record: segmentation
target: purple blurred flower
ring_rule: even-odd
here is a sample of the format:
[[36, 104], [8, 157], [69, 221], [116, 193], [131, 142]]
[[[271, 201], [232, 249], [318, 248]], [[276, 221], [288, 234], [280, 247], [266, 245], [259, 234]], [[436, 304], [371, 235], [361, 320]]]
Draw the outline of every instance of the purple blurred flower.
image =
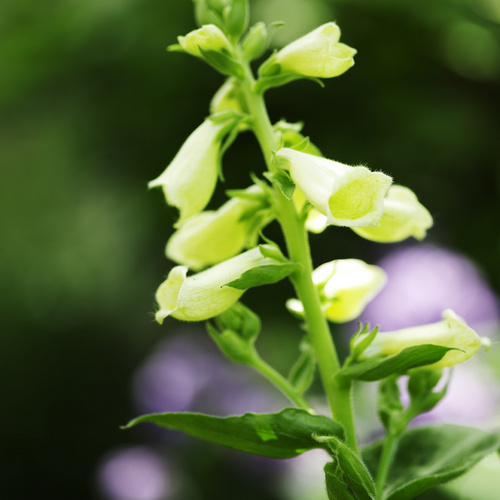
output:
[[417, 417], [416, 422], [440, 421], [462, 425], [487, 426], [488, 422], [497, 414], [500, 401], [500, 392], [493, 374], [475, 361], [455, 368], [452, 374], [446, 395], [434, 409]]
[[171, 496], [173, 489], [173, 478], [162, 458], [153, 451], [146, 447], [137, 446], [114, 451], [104, 457], [97, 474], [98, 486], [104, 497], [110, 500], [167, 500]]
[[134, 397], [141, 412], [198, 411], [220, 415], [241, 414], [247, 412], [264, 412], [277, 411], [285, 405], [285, 399], [276, 392], [257, 374], [247, 367], [234, 364], [225, 359], [202, 330], [196, 329], [183, 330], [160, 345], [138, 370], [134, 378], [133, 387]]
[[466, 320], [468, 324], [475, 328], [482, 324], [499, 321], [499, 311], [497, 298], [482, 277], [475, 265], [465, 257], [446, 249], [430, 245], [419, 245], [400, 248], [391, 252], [377, 264], [387, 272], [388, 280], [386, 286], [381, 292], [366, 308], [361, 319], [381, 326], [381, 331], [386, 331], [438, 321], [444, 309], [451, 308]]

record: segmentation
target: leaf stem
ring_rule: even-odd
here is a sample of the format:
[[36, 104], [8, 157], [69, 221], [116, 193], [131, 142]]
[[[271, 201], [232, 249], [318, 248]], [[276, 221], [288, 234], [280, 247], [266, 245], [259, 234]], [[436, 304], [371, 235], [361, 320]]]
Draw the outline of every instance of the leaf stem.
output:
[[315, 412], [302, 395], [298, 394], [295, 389], [288, 380], [258, 356], [257, 355], [251, 366], [267, 378], [293, 402], [300, 408], [307, 410], [310, 414], [315, 414]]
[[376, 500], [383, 500], [384, 496], [384, 489], [390, 468], [392, 464], [394, 456], [396, 452], [399, 439], [399, 435], [388, 433], [385, 438], [381, 457], [377, 473], [376, 482]]
[[[318, 363], [319, 371], [334, 419], [340, 423], [345, 429], [347, 443], [355, 453], [359, 454], [355, 431], [352, 407], [352, 384], [337, 385], [334, 375], [340, 370], [340, 365], [328, 324], [321, 309], [317, 291], [312, 281], [312, 264], [307, 233], [304, 220], [299, 215], [292, 201], [288, 200], [277, 187], [276, 190], [277, 210], [291, 260], [301, 265], [299, 270], [290, 276], [299, 300], [303, 303], [306, 322]], [[240, 80], [240, 85], [253, 121], [252, 128], [258, 140], [270, 172], [276, 171], [277, 167], [273, 164], [272, 155], [279, 145], [278, 138], [271, 124], [262, 94], [254, 91], [255, 80], [248, 63], [242, 61], [244, 75]]]

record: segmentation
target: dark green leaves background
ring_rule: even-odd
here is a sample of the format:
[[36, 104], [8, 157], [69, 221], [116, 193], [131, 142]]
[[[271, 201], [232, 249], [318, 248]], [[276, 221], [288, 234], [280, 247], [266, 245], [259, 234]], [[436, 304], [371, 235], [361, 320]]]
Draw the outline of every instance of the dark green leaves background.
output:
[[[119, 431], [118, 426], [137, 414], [128, 391], [133, 370], [158, 341], [176, 327], [173, 321], [161, 328], [152, 322], [153, 293], [169, 269], [162, 251], [176, 217], [173, 209], [166, 207], [159, 192], [147, 192], [146, 183], [160, 173], [188, 135], [208, 113], [208, 101], [222, 81], [208, 66], [182, 54], [166, 54], [165, 47], [195, 27], [190, 0], [51, 1], [4, 0], [0, 5], [0, 225], [3, 239], [0, 246], [1, 382], [3, 413], [0, 447], [5, 458], [0, 474], [1, 498], [84, 500], [97, 496], [91, 485], [98, 460], [110, 448], [139, 439], [136, 434]], [[342, 40], [358, 50], [355, 67], [341, 77], [327, 82], [325, 90], [305, 80], [267, 93], [272, 119], [305, 120], [305, 132], [325, 155], [349, 164], [365, 163], [412, 187], [437, 219], [429, 240], [460, 250], [480, 264], [497, 292], [500, 288], [499, 239], [500, 35], [499, 17], [485, 3], [472, 0], [381, 0], [288, 0], [282, 37], [288, 32], [298, 35], [325, 21], [336, 20], [342, 28]], [[376, 258], [382, 250], [344, 229], [324, 240], [312, 239], [316, 263], [340, 257]], [[228, 150], [224, 168], [227, 188], [244, 188], [249, 182], [247, 171], [261, 172], [262, 162], [249, 133], [237, 140], [238, 151]], [[246, 293], [246, 303], [263, 313], [264, 321], [276, 318], [286, 327], [293, 322], [268, 299], [283, 302], [292, 293], [285, 283]], [[282, 337], [293, 345], [274, 344], [280, 332], [268, 327], [261, 336], [280, 367], [295, 356], [299, 337]], [[262, 13], [284, 2], [255, 0], [250, 3]], [[279, 231], [272, 225], [265, 234], [279, 242]], [[214, 208], [225, 199], [220, 190], [213, 200]], [[299, 14], [309, 7], [309, 16]]]

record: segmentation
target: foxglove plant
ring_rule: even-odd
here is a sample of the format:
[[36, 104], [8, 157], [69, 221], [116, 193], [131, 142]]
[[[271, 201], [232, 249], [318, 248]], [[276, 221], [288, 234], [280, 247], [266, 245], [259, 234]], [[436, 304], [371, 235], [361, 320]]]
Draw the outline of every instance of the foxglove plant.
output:
[[[168, 203], [178, 208], [180, 216], [165, 253], [178, 264], [158, 288], [156, 320], [161, 324], [168, 316], [185, 321], [206, 321], [210, 336], [228, 359], [250, 366], [269, 379], [295, 406], [274, 414], [249, 414], [224, 418], [192, 413], [169, 413], [145, 415], [130, 422], [128, 427], [147, 421], [246, 452], [277, 458], [289, 458], [314, 448], [323, 448], [332, 459], [325, 467], [326, 492], [331, 500], [371, 499], [382, 500], [411, 499], [430, 488], [459, 476], [488, 454], [500, 449], [500, 433], [490, 434], [471, 428], [446, 425], [405, 431], [413, 418], [433, 408], [443, 398], [447, 387], [437, 390], [443, 369], [466, 360], [489, 344], [452, 311], [445, 311], [441, 322], [383, 334], [362, 324], [350, 341], [350, 353], [341, 363], [327, 322], [344, 323], [357, 317], [387, 281], [382, 269], [355, 259], [332, 260], [313, 270], [307, 231], [320, 232], [329, 226], [347, 226], [367, 240], [390, 243], [412, 237], [423, 239], [433, 219], [409, 188], [393, 185], [390, 175], [324, 158], [317, 147], [301, 134], [301, 125], [281, 121], [272, 125], [265, 106], [264, 91], [301, 78], [313, 79], [338, 77], [354, 65], [355, 50], [340, 42], [340, 28], [330, 21], [271, 55], [254, 74], [250, 63], [264, 54], [277, 24], [258, 23], [248, 29], [248, 0], [195, 0], [195, 13], [200, 28], [178, 38], [178, 44], [169, 48], [198, 57], [227, 78], [211, 102], [211, 114], [189, 137], [163, 174], [149, 184], [162, 187]], [[254, 344], [260, 332], [260, 318], [239, 301], [247, 289], [289, 279], [297, 295], [286, 303], [288, 308], [306, 326], [301, 353], [287, 378], [262, 359]], [[267, 169], [262, 179], [255, 177], [248, 189], [227, 191], [229, 200], [216, 211], [204, 211], [216, 187], [222, 155], [240, 133], [250, 130], [257, 137]], [[379, 382], [377, 413], [386, 431], [385, 438], [360, 450], [352, 405], [352, 387], [355, 382]], [[317, 415], [306, 396], [317, 367], [331, 412], [330, 416]], [[282, 227], [286, 250], [264, 237], [261, 231], [275, 219]], [[409, 405], [401, 402], [398, 378], [408, 376]]]

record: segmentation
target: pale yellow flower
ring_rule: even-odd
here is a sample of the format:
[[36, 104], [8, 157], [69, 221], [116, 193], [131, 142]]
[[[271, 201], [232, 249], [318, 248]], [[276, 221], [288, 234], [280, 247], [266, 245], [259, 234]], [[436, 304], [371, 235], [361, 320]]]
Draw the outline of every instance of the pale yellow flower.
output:
[[398, 242], [412, 236], [418, 240], [424, 239], [427, 231], [432, 225], [433, 221], [432, 217], [428, 211], [418, 200], [415, 194], [409, 189], [405, 187], [397, 185], [393, 185], [389, 189], [384, 202], [383, 214], [378, 227], [360, 227], [352, 228], [357, 234], [366, 239], [373, 241], [384, 243]]
[[288, 148], [282, 148], [276, 154], [276, 159], [288, 168], [292, 179], [298, 188], [312, 205], [327, 218], [326, 222], [330, 225], [347, 226], [374, 226], [378, 225], [382, 216], [384, 197], [392, 181], [391, 177], [379, 172], [372, 172], [365, 167], [360, 166], [354, 167], [306, 153], [301, 152]]
[[162, 187], [168, 203], [178, 208], [180, 212], [179, 224], [189, 217], [204, 209], [210, 200], [217, 182], [219, 157], [221, 144], [220, 132], [226, 124], [207, 119], [190, 135], [168, 167], [160, 176], [148, 184], [150, 188], [160, 186]]
[[[386, 282], [385, 272], [380, 268], [357, 259], [340, 259], [323, 264], [313, 271], [312, 279], [318, 290], [322, 309], [328, 320], [339, 323], [346, 322], [356, 318], [361, 314], [368, 302], [372, 300], [379, 292]], [[287, 303], [287, 307], [293, 312], [303, 315], [303, 305], [298, 299], [291, 299]]]
[[156, 320], [161, 324], [166, 317], [171, 316], [180, 320], [189, 321], [202, 321], [217, 316], [229, 308], [241, 297], [245, 290], [237, 289], [226, 284], [238, 279], [244, 273], [256, 267], [277, 264], [274, 259], [263, 256], [260, 249], [256, 247], [206, 270], [188, 277], [186, 266], [178, 266], [173, 268], [166, 279], [157, 290], [156, 299], [160, 309], [156, 312]]
[[286, 46], [275, 55], [273, 60], [281, 65], [281, 72], [295, 73], [310, 77], [328, 78], [337, 76], [343, 73], [353, 66], [354, 62], [353, 58], [357, 51], [343, 43], [339, 43], [340, 29], [335, 23], [331, 22], [321, 26], [304, 36]]
[[[261, 205], [257, 200], [238, 198], [232, 198], [216, 211], [201, 212], [190, 217], [171, 237], [166, 248], [166, 253], [169, 258], [194, 270], [199, 270], [227, 259], [239, 253], [248, 245], [255, 242], [257, 238], [257, 231], [270, 220], [269, 214], [256, 213]], [[257, 194], [263, 190], [255, 185], [245, 190], [250, 194]], [[242, 217], [252, 210], [256, 212], [253, 216]]]
[[467, 325], [465, 321], [449, 308], [443, 312], [443, 320], [435, 323], [403, 329], [397, 331], [385, 333], [378, 333], [374, 340], [363, 353], [360, 359], [378, 355], [394, 355], [409, 347], [427, 344], [452, 347], [457, 348], [446, 353], [439, 362], [427, 366], [425, 368], [440, 369], [464, 362], [478, 352], [482, 345], [487, 349], [492, 345], [490, 339], [480, 336]]

